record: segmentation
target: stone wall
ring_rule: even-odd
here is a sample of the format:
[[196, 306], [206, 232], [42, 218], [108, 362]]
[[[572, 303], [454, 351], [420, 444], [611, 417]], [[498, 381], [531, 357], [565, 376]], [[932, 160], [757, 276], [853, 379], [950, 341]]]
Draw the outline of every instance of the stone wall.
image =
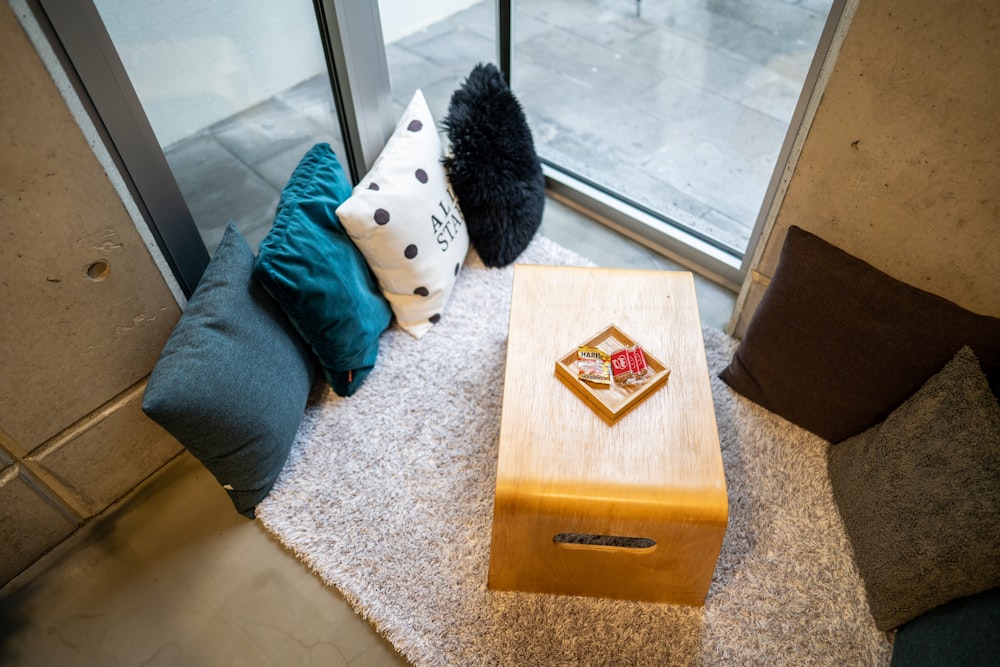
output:
[[141, 413], [140, 403], [145, 381], [181, 310], [127, 211], [31, 42], [7, 3], [0, 3], [0, 41], [5, 47], [0, 63], [0, 221], [0, 534], [0, 585], [8, 581], [71, 533], [129, 491], [179, 452], [181, 446]]
[[735, 334], [741, 336], [774, 271], [787, 228], [794, 224], [810, 231], [905, 282], [942, 296], [974, 312], [1000, 316], [1000, 125], [1000, 89], [993, 79], [1000, 68], [1000, 5], [990, 0], [859, 0], [855, 12], [783, 198], [757, 252], [731, 324]]

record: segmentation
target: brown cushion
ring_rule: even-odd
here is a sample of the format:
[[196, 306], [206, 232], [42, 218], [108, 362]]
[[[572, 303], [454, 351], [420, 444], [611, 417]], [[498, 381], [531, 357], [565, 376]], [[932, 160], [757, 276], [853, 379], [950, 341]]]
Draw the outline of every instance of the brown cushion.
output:
[[789, 229], [774, 276], [731, 362], [720, 376], [734, 390], [766, 408], [832, 442], [839, 442], [880, 422], [967, 344], [973, 349], [992, 383], [1000, 371], [1000, 319], [969, 312], [942, 298], [899, 281], [794, 225]]
[[887, 631], [951, 600], [1000, 586], [1000, 408], [971, 350], [966, 346], [882, 423], [829, 449], [828, 470], [834, 497], [853, 548], [855, 562], [864, 582], [871, 612], [878, 628]]

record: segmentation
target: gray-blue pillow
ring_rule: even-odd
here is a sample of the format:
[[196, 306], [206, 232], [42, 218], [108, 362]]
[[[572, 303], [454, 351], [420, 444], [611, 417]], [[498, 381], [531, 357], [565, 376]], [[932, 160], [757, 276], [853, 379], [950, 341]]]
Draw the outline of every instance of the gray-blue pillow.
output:
[[239, 512], [253, 519], [255, 505], [266, 496], [284, 465], [302, 417], [315, 375], [315, 363], [304, 341], [294, 331], [283, 312], [252, 277], [254, 255], [234, 225], [230, 224], [187, 306], [165, 346], [147, 384], [142, 405], [144, 412], [170, 433], [206, 466], [224, 488]]
[[327, 381], [337, 394], [347, 397], [354, 393], [374, 366], [377, 357], [379, 337], [391, 322], [392, 312], [363, 256], [347, 234], [335, 213], [338, 206], [351, 195], [352, 187], [330, 146], [324, 143], [312, 147], [301, 160], [282, 192], [272, 229], [260, 245], [253, 275], [279, 304], [318, 357]]

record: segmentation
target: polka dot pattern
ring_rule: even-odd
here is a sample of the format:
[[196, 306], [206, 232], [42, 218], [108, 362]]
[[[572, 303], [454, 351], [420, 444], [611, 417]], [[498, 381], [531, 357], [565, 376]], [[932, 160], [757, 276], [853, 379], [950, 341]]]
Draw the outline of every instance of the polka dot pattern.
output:
[[366, 259], [401, 328], [419, 338], [441, 320], [469, 246], [469, 237], [461, 212], [451, 192], [442, 163], [441, 138], [421, 92], [417, 91], [372, 169], [336, 212], [344, 227]]

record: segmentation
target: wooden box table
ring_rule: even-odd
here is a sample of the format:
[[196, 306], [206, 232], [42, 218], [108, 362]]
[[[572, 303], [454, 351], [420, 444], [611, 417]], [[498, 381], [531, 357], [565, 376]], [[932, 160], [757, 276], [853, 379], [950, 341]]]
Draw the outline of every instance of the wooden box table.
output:
[[[488, 587], [494, 589], [620, 598], [695, 605], [703, 604], [711, 582], [727, 525], [728, 502], [717, 429], [692, 274], [677, 272], [515, 265], [501, 422]], [[669, 380], [611, 425], [559, 379], [554, 371], [554, 362], [612, 322], [670, 369]]]

